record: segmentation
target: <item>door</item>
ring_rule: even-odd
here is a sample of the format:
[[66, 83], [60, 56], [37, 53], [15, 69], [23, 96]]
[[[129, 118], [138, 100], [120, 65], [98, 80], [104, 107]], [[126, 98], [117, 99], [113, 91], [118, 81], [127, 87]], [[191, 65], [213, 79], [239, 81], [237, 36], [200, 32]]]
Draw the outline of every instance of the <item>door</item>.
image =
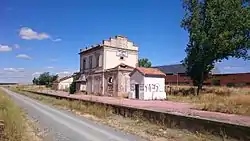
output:
[[139, 84], [135, 84], [135, 98], [138, 99], [139, 99]]

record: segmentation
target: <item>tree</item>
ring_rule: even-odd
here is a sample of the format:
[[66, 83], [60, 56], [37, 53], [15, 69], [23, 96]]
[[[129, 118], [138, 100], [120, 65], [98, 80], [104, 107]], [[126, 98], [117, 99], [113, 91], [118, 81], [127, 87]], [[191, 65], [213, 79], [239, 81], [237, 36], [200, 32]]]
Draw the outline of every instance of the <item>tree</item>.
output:
[[139, 60], [139, 67], [147, 67], [147, 68], [151, 67], [152, 64], [151, 63], [147, 58], [142, 58], [140, 59]]
[[55, 81], [58, 77], [58, 75], [50, 75], [50, 73], [49, 72], [45, 72], [41, 74], [40, 74], [38, 78], [34, 78], [33, 80], [33, 84], [40, 85], [46, 85], [47, 87], [51, 87], [54, 80]]
[[34, 77], [32, 81], [34, 85], [38, 85], [38, 79]]
[[248, 52], [250, 48], [250, 11], [249, 0], [183, 0], [183, 6], [185, 10], [185, 15], [182, 21], [181, 25], [184, 29], [188, 31], [189, 35], [189, 41], [186, 50], [185, 49], [187, 56], [184, 58], [183, 63], [187, 69], [187, 73], [193, 81], [195, 86], [197, 86], [197, 96], [199, 93], [200, 89], [202, 89], [203, 82], [207, 79], [209, 74], [214, 67], [215, 63], [231, 57], [242, 58], [246, 60], [250, 58]]
[[69, 92], [70, 94], [74, 94], [76, 91], [76, 85], [75, 78], [74, 76], [73, 81], [70, 85]]

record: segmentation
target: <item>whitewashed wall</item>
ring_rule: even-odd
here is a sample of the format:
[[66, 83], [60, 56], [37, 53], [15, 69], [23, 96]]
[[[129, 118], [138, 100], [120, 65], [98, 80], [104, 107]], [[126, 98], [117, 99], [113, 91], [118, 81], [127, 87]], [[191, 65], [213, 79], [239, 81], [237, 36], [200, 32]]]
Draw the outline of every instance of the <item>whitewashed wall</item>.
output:
[[165, 87], [165, 78], [153, 77], [145, 77], [144, 80], [144, 99], [147, 100], [161, 99], [165, 99], [166, 98]]
[[70, 78], [69, 78], [60, 82], [59, 81], [58, 88], [60, 90], [65, 90], [69, 88], [71, 83], [73, 82], [73, 77], [72, 77]]
[[146, 77], [142, 75], [142, 74], [137, 71], [131, 76], [130, 81], [130, 88], [129, 98], [134, 99], [135, 99], [135, 84], [139, 84], [139, 99], [142, 100], [149, 100], [164, 99], [166, 98], [165, 87], [165, 78], [157, 77]]
[[122, 49], [124, 51], [126, 51], [128, 56], [123, 58], [124, 59], [120, 59], [120, 58], [121, 57], [117, 56], [117, 52], [121, 49], [117, 48], [109, 47], [105, 47], [104, 56], [104, 69], [108, 69], [113, 68], [122, 63], [123, 63], [132, 67], [136, 67], [136, 65], [138, 62], [138, 53], [135, 49], [135, 51], [131, 51], [126, 49]]
[[80, 91], [86, 91], [86, 84], [80, 84]]

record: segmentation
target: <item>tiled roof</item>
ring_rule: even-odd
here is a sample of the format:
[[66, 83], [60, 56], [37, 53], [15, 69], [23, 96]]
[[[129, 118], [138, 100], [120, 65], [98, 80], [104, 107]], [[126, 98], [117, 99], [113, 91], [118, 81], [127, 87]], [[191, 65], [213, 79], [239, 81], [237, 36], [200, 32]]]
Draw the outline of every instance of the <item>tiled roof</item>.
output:
[[63, 81], [72, 77], [73, 76], [66, 76], [61, 78], [60, 77], [59, 82]]
[[82, 82], [86, 81], [86, 75], [85, 74], [81, 74], [80, 77], [75, 81], [79, 82], [77, 81], [81, 82], [84, 81]]
[[168, 74], [175, 73], [173, 74], [178, 73], [185, 73], [186, 71], [186, 69], [184, 65], [180, 64], [173, 64], [175, 65], [170, 65], [158, 66], [152, 67], [154, 68], [158, 68], [159, 69], [166, 74]]
[[[156, 66], [152, 68], [157, 68], [159, 69], [166, 74], [173, 74], [182, 73], [186, 73], [186, 69], [184, 65], [182, 64], [172, 64], [174, 65], [170, 65]], [[213, 74], [217, 74], [221, 72], [220, 71], [218, 67], [216, 65], [215, 68], [211, 70], [212, 75]]]
[[165, 76], [165, 74], [163, 72], [156, 68], [151, 68], [137, 67], [136, 70], [137, 70], [144, 75], [152, 75], [161, 76]]

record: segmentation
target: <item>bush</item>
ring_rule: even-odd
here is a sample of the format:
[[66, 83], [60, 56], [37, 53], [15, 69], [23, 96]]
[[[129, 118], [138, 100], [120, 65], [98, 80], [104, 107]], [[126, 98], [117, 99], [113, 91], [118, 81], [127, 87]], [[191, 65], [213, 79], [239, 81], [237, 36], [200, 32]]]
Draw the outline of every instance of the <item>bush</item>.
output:
[[236, 85], [233, 83], [227, 83], [227, 86], [230, 87], [234, 87]]
[[70, 94], [74, 94], [76, 91], [76, 83], [74, 82], [72, 82], [70, 86], [69, 91]]
[[216, 86], [220, 86], [220, 80], [216, 79], [212, 79], [212, 85]]

